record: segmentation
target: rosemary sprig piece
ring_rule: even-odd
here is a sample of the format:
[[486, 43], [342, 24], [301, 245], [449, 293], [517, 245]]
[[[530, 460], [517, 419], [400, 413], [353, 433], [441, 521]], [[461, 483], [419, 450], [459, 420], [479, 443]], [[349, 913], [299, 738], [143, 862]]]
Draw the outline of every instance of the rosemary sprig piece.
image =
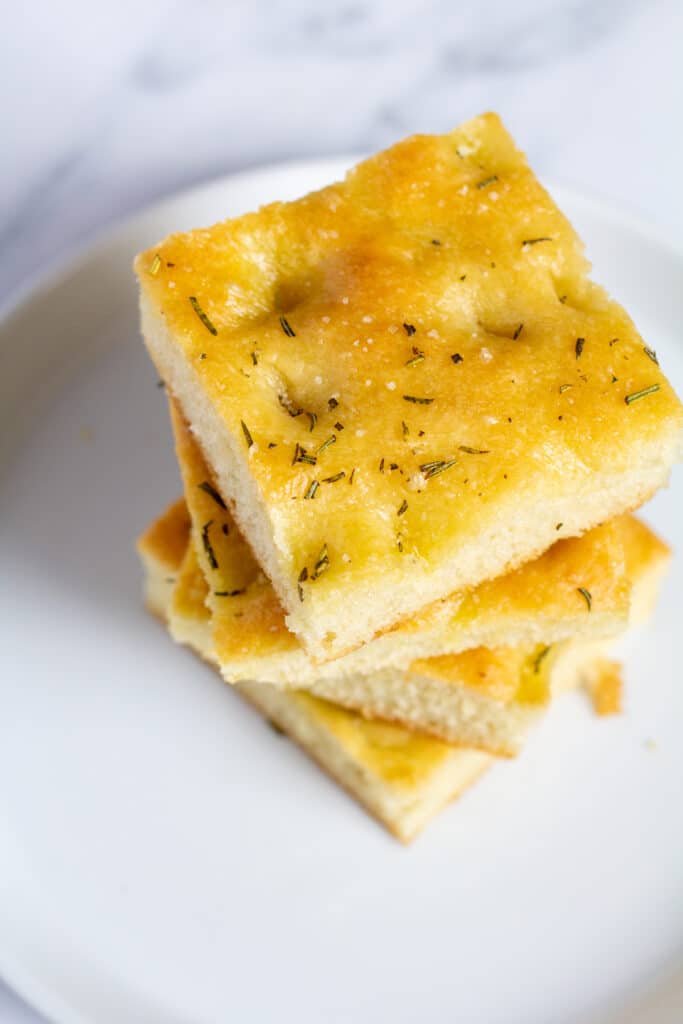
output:
[[216, 328], [202, 308], [195, 296], [190, 296], [189, 300], [192, 307], [199, 319], [205, 327], [212, 335], [216, 336], [218, 332]]
[[253, 439], [248, 427], [243, 420], [240, 420], [241, 426], [245, 439], [248, 448], [252, 447], [254, 443]]
[[207, 481], [202, 481], [198, 486], [198, 488], [210, 496], [222, 509], [227, 511], [227, 507], [222, 497], [211, 483]]
[[408, 503], [406, 499], [404, 499], [401, 504], [397, 511], [397, 516], [401, 516], [407, 511], [408, 507]]
[[219, 565], [209, 538], [208, 532], [214, 521], [210, 520], [203, 525], [201, 533], [203, 546], [211, 568], [214, 570], [218, 569]]
[[328, 569], [330, 562], [327, 544], [324, 543], [314, 565], [314, 571], [311, 577], [314, 580], [320, 576]]
[[321, 479], [323, 483], [335, 483], [344, 478], [346, 474], [345, 475], [345, 471], [340, 471], [332, 476]]
[[589, 612], [592, 610], [592, 595], [585, 587], [580, 587], [576, 590], [581, 594], [585, 601]]
[[627, 405], [629, 405], [660, 390], [660, 384], [656, 383], [639, 391], [626, 395], [624, 400]]
[[479, 449], [468, 446], [460, 445], [459, 450], [465, 453], [474, 455], [489, 454], [491, 450], [487, 449]]
[[403, 400], [413, 403], [413, 404], [428, 405], [432, 404], [434, 402], [434, 398], [430, 398], [410, 395], [403, 395]]
[[286, 335], [291, 338], [296, 337], [296, 333], [291, 326], [285, 316], [280, 316], [279, 320], [281, 328]]
[[329, 447], [336, 442], [337, 439], [335, 434], [333, 434], [323, 442], [318, 448], [317, 453], [319, 455]]
[[498, 181], [499, 179], [497, 174], [493, 174], [488, 177], [477, 183], [477, 189], [481, 190]]
[[576, 359], [579, 359], [581, 357], [585, 344], [585, 338], [581, 337], [576, 339], [575, 347], [575, 351]]
[[526, 239], [522, 241], [522, 246], [530, 246], [545, 242], [548, 242], [554, 240], [549, 236], [540, 236], [538, 237]]
[[644, 346], [643, 349], [644, 352], [648, 357], [652, 361], [657, 365], [659, 365], [658, 358], [655, 350], [652, 349], [647, 346]]
[[156, 253], [148, 269], [148, 273], [152, 276], [156, 276], [161, 266], [162, 261], [159, 253]]
[[517, 340], [521, 334], [525, 323], [521, 322], [515, 330], [512, 336], [512, 340]]
[[305, 448], [296, 443], [294, 455], [292, 461], [292, 466], [299, 462], [310, 465], [315, 465], [317, 460], [315, 455], [309, 454]]
[[403, 327], [408, 337], [412, 337], [416, 332], [416, 327], [409, 323], [404, 322]]
[[450, 357], [453, 363], [457, 365], [458, 364], [464, 361], [462, 355], [458, 353], [454, 353]]
[[312, 480], [305, 494], [303, 499], [310, 500], [314, 499], [317, 492], [319, 488], [319, 484], [317, 480]]
[[453, 459], [449, 460], [438, 460], [423, 464], [419, 466], [420, 471], [427, 480], [446, 471], [456, 465], [457, 461], [458, 460]]
[[242, 588], [229, 591], [213, 591], [214, 596], [219, 597], [227, 597], [231, 598], [245, 593], [247, 588]]
[[542, 663], [549, 653], [552, 647], [549, 646], [544, 646], [534, 659], [533, 663], [533, 667], [534, 673], [538, 673], [540, 669]]
[[424, 361], [425, 357], [424, 352], [420, 351], [417, 347], [413, 346], [412, 349], [413, 353], [413, 357], [407, 361], [406, 360], [405, 366], [410, 367], [416, 365], [421, 362]]

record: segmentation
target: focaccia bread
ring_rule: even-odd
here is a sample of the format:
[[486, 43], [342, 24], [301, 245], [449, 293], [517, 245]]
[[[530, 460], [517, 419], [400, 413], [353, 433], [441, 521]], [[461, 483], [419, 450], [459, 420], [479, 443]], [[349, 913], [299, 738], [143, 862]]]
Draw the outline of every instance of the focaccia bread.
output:
[[683, 411], [651, 351], [624, 310], [590, 279], [581, 243], [495, 115], [484, 115], [445, 135], [412, 137], [356, 166], [344, 181], [294, 202], [272, 204], [252, 214], [168, 239], [137, 258], [143, 333], [152, 359], [179, 402], [214, 472], [218, 486], [286, 611], [288, 626], [317, 659], [339, 657], [437, 599], [508, 571], [542, 553], [559, 538], [573, 536], [640, 504], [666, 482], [670, 466], [680, 452]]
[[[298, 745], [400, 840], [410, 842], [425, 826], [431, 818], [472, 784], [492, 762], [492, 757], [480, 751], [461, 749], [388, 723], [369, 721], [354, 713], [301, 692], [278, 689], [267, 684], [243, 683], [234, 688]], [[139, 540], [138, 549], [145, 571], [145, 594], [149, 611], [166, 622], [172, 612], [177, 630], [183, 633], [186, 643], [207, 662], [214, 664], [208, 613], [202, 594], [207, 589], [189, 541], [189, 530], [185, 529], [183, 549], [188, 557], [178, 559], [177, 546], [168, 543], [169, 514], [173, 516], [173, 528], [180, 537], [182, 525], [173, 506]], [[169, 589], [169, 580], [175, 579], [178, 587]]]
[[[544, 647], [572, 636], [586, 640], [614, 635], [627, 627], [631, 586], [624, 562], [624, 532], [627, 528], [622, 518], [595, 528], [582, 537], [560, 541], [538, 559], [497, 580], [485, 582], [470, 592], [450, 595], [345, 656], [320, 664], [313, 661], [286, 623], [285, 614], [273, 588], [260, 569], [216, 487], [215, 480], [176, 404], [171, 400], [171, 416], [197, 555], [208, 584], [207, 602], [212, 614], [213, 646], [224, 678], [230, 682], [251, 679], [299, 688], [351, 678], [356, 691], [364, 689], [368, 677], [385, 669], [404, 668], [413, 660], [480, 647]], [[388, 672], [388, 679], [396, 680], [396, 672]], [[510, 662], [511, 678], [517, 678]]]
[[[494, 759], [482, 751], [454, 747], [433, 738], [381, 721], [375, 721], [303, 692], [279, 689], [267, 684], [243, 683], [234, 687], [267, 718], [299, 744], [302, 749], [403, 842], [411, 841], [442, 808], [456, 798], [484, 772]], [[205, 660], [214, 664], [208, 613], [204, 598], [206, 585], [191, 544], [188, 520], [178, 515], [178, 506], [173, 506], [139, 539], [138, 548], [145, 570], [145, 593], [150, 612], [163, 619], [173, 616], [176, 631]], [[591, 675], [600, 675], [600, 661], [596, 661]], [[176, 584], [169, 591], [169, 580]]]

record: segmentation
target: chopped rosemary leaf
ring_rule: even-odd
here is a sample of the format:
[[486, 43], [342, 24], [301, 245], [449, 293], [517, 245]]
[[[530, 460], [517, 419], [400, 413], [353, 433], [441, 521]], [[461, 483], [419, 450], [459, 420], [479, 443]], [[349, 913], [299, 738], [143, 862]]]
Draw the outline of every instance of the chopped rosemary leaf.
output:
[[317, 453], [319, 455], [327, 448], [337, 441], [336, 435], [332, 434], [330, 437], [319, 446]]
[[494, 174], [479, 182], [476, 187], [480, 190], [485, 188], [490, 185], [499, 180], [498, 175]]
[[394, 471], [398, 469], [399, 469], [399, 465], [397, 463], [393, 462], [391, 463], [390, 464], [390, 471]]
[[548, 242], [554, 240], [549, 236], [542, 236], [538, 237], [526, 239], [522, 241], [522, 246], [530, 246], [538, 244], [544, 242]]
[[432, 239], [431, 242], [432, 245], [437, 246], [441, 246], [442, 242], [438, 239]]
[[564, 384], [560, 385], [559, 389], [559, 393], [561, 394], [570, 389], [574, 386], [574, 385], [566, 383], [568, 384]]
[[334, 483], [340, 480], [346, 476], [345, 471], [341, 471], [336, 474], [332, 476], [322, 479], [322, 483]]
[[241, 426], [245, 439], [248, 448], [251, 448], [254, 444], [252, 436], [247, 426], [243, 420], [240, 420]]
[[430, 479], [435, 476], [440, 474], [456, 465], [457, 461], [458, 460], [453, 459], [449, 460], [440, 460], [434, 461], [420, 465], [419, 469], [426, 479]]
[[458, 353], [455, 353], [451, 355], [451, 359], [453, 363], [457, 365], [458, 364], [464, 361], [462, 355]]
[[402, 431], [403, 437], [404, 439], [408, 438], [409, 434], [409, 428], [406, 422], [402, 420]]
[[196, 297], [194, 296], [190, 296], [189, 300], [192, 307], [199, 319], [205, 327], [212, 335], [216, 336], [218, 332], [216, 328], [201, 307]]
[[518, 326], [515, 330], [512, 337], [513, 340], [517, 340], [521, 334], [524, 326], [523, 322], [518, 325]]
[[468, 454], [477, 455], [490, 453], [490, 449], [479, 449], [468, 446], [460, 445], [459, 450]]
[[647, 346], [644, 346], [643, 349], [644, 353], [656, 364], [659, 365], [657, 355], [655, 351]]
[[205, 360], [206, 358], [207, 357], [205, 352], [201, 352], [199, 357], [201, 361], [202, 360]]
[[317, 414], [313, 412], [307, 412], [306, 415], [309, 419], [310, 424], [309, 428], [309, 432], [312, 432], [317, 422]]
[[319, 488], [319, 484], [317, 480], [312, 480], [305, 494], [304, 495], [304, 499], [311, 500], [314, 498]]
[[247, 588], [242, 588], [229, 591], [213, 591], [214, 596], [221, 597], [227, 597], [231, 598], [245, 593]]
[[588, 611], [592, 611], [592, 598], [591, 594], [585, 587], [580, 587], [576, 589], [583, 597], [587, 605]]
[[350, 476], [349, 477], [349, 485], [353, 485], [356, 470], [355, 466], [351, 472]]
[[408, 337], [412, 337], [416, 332], [415, 326], [409, 323], [404, 322], [403, 327]]
[[316, 560], [314, 567], [314, 573], [311, 578], [316, 579], [326, 571], [329, 566], [330, 561], [328, 551], [327, 544], [324, 544]]
[[225, 536], [229, 536], [229, 527], [227, 523], [223, 523], [221, 528], [222, 532]]
[[267, 449], [272, 449], [277, 447], [277, 443], [273, 442], [269, 442], [267, 447], [269, 448]]
[[207, 481], [198, 484], [198, 488], [203, 491], [211, 497], [223, 510], [227, 510], [227, 507], [222, 497], [211, 483]]
[[281, 737], [286, 737], [286, 731], [278, 725], [273, 721], [269, 719], [266, 719], [266, 725], [277, 735]]
[[159, 379], [156, 384], [157, 388], [161, 389], [165, 389], [165, 382], [161, 379]]
[[585, 342], [585, 338], [580, 337], [576, 339], [575, 347], [575, 351], [576, 359], [579, 359], [581, 356], [584, 348]]
[[406, 361], [405, 365], [409, 367], [413, 366], [425, 360], [425, 354], [413, 345], [412, 350], [414, 354], [412, 358]]
[[304, 463], [310, 465], [316, 465], [316, 456], [309, 454], [305, 448], [296, 443], [294, 454], [292, 461], [292, 466], [298, 462]]
[[304, 600], [304, 592], [302, 584], [307, 580], [308, 576], [308, 571], [305, 566], [301, 571], [298, 578], [297, 585], [298, 593], [300, 601], [303, 602]]
[[208, 532], [213, 523], [213, 520], [209, 520], [202, 528], [201, 534], [203, 546], [211, 568], [215, 570], [219, 567], [215, 554], [208, 536]]
[[629, 405], [660, 390], [660, 385], [656, 383], [637, 392], [625, 396], [625, 403]]
[[558, 522], [555, 527], [556, 531], [558, 531], [562, 528], [563, 524], [563, 522]]
[[534, 673], [538, 673], [540, 669], [542, 663], [549, 653], [552, 647], [549, 646], [544, 646], [534, 659], [533, 663], [533, 667]]
[[403, 553], [403, 539], [401, 534], [397, 533], [396, 541], [397, 545], [397, 547], [400, 553]]
[[328, 401], [328, 410], [331, 411], [337, 407], [339, 403], [337, 399], [333, 397], [331, 397]]
[[382, 473], [384, 472], [385, 461], [385, 457], [382, 457], [379, 464], [379, 472]]
[[342, 431], [344, 430], [344, 426], [341, 422], [337, 421], [336, 423], [335, 421], [334, 428], [338, 431]]
[[558, 301], [562, 304], [565, 304], [567, 300], [567, 295], [565, 294], [558, 297]]
[[303, 409], [293, 407], [286, 396], [282, 394], [278, 394], [278, 401], [281, 406], [291, 417], [295, 418], [299, 416], [303, 413]]
[[252, 362], [254, 366], [258, 365], [258, 355], [256, 351], [253, 351], [250, 353]]
[[611, 379], [611, 383], [613, 384], [617, 382], [618, 382], [618, 378], [614, 375], [612, 375]]
[[408, 507], [408, 502], [404, 499], [399, 507], [397, 512], [397, 516], [401, 516], [407, 511]]
[[159, 253], [156, 253], [148, 269], [149, 274], [152, 276], [156, 276], [161, 266], [162, 261]]
[[403, 400], [416, 404], [428, 405], [434, 402], [434, 398], [430, 398], [408, 395], [403, 395]]
[[613, 347], [614, 345], [618, 343], [619, 339], [617, 338], [612, 338], [609, 343], [609, 347]]
[[296, 336], [295, 332], [292, 328], [285, 316], [280, 316], [279, 320], [281, 327], [286, 336], [294, 338]]

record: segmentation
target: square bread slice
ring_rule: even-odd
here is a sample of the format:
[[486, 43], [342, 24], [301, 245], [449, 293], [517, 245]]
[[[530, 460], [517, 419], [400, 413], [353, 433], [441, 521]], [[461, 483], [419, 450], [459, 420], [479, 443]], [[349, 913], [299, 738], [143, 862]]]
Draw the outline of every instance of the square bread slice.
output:
[[[624, 561], [624, 532], [628, 527], [621, 518], [593, 529], [582, 537], [560, 541], [538, 559], [497, 580], [485, 582], [469, 592], [450, 595], [341, 658], [319, 664], [309, 657], [298, 638], [287, 627], [285, 615], [274, 589], [260, 569], [216, 487], [215, 480], [176, 404], [171, 400], [171, 416], [197, 556], [208, 583], [207, 602], [212, 614], [213, 645], [223, 676], [229, 682], [250, 679], [299, 688], [346, 679], [352, 680], [348, 692], [363, 690], [369, 676], [390, 668], [403, 669], [416, 659], [482, 647], [543, 647], [569, 637], [596, 638], [614, 635], [627, 627], [631, 588]], [[507, 659], [511, 679], [518, 679], [512, 661]], [[582, 592], [591, 594], [590, 610]]]
[[437, 599], [503, 573], [541, 554], [559, 537], [577, 535], [617, 514], [638, 506], [663, 484], [681, 450], [683, 410], [655, 358], [625, 311], [591, 280], [580, 241], [496, 116], [488, 113], [445, 135], [408, 138], [358, 165], [343, 181], [291, 203], [275, 203], [251, 214], [168, 239], [137, 258], [143, 334], [152, 359], [181, 405], [218, 480], [218, 486], [284, 607], [288, 625], [312, 655], [322, 660], [340, 656]]
[[[461, 749], [388, 723], [370, 721], [357, 714], [301, 692], [278, 689], [267, 684], [243, 683], [234, 688], [272, 723], [296, 742], [311, 758], [401, 841], [410, 842], [441, 809], [454, 800], [484, 772], [494, 759], [481, 751]], [[165, 622], [171, 613], [171, 602], [176, 625], [184, 634], [186, 643], [209, 664], [216, 664], [212, 649], [209, 616], [204, 600], [207, 585], [195, 559], [178, 557], [178, 546], [168, 542], [170, 532], [180, 537], [185, 524], [183, 551], [195, 554], [189, 542], [189, 522], [181, 516], [184, 502], [171, 507], [139, 540], [138, 549], [145, 571], [145, 596], [150, 612]]]
[[[400, 840], [409, 843], [442, 808], [454, 800], [493, 763], [492, 757], [481, 751], [456, 747], [395, 725], [366, 719], [360, 715], [303, 692], [284, 690], [256, 682], [238, 684], [235, 688], [275, 725], [290, 737]], [[210, 664], [215, 664], [208, 611], [204, 599], [206, 585], [190, 541], [189, 525], [180, 503], [173, 506], [139, 538], [138, 550], [145, 569], [145, 593], [149, 611], [164, 621], [172, 614], [185, 642]], [[597, 687], [604, 673], [610, 682], [614, 670], [597, 659], [590, 673]], [[575, 685], [576, 680], [568, 679], [566, 685]]]
[[[532, 726], [538, 721], [552, 698], [579, 684], [593, 694], [598, 712], [618, 711], [621, 686], [619, 665], [604, 656], [611, 645], [606, 639], [589, 641], [572, 638], [553, 645], [469, 649], [460, 653], [417, 660], [406, 667], [303, 684], [301, 690], [372, 719], [381, 719], [459, 746], [483, 750], [498, 757], [518, 755]], [[627, 558], [633, 584], [632, 625], [642, 624], [650, 615], [670, 557], [669, 550], [645, 525], [627, 516]], [[169, 618], [170, 631], [177, 642], [196, 646], [192, 635], [187, 635], [188, 621], [195, 630], [200, 615], [189, 615], [189, 608], [200, 609], [206, 649], [212, 650], [214, 660], [219, 666], [207, 606], [207, 585], [192, 538], [183, 562], [182, 576], [174, 591]]]

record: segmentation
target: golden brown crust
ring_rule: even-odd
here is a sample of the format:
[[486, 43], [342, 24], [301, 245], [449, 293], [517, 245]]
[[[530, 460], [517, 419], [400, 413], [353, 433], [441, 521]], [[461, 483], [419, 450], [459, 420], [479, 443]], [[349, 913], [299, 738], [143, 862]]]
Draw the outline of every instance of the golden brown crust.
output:
[[[643, 465], [665, 444], [664, 462], [670, 459], [683, 422], [680, 404], [625, 312], [588, 279], [581, 244], [495, 116], [486, 114], [446, 136], [416, 136], [361, 164], [343, 182], [290, 204], [277, 204], [209, 229], [173, 236], [137, 260], [144, 296], [162, 315], [175, 347], [245, 460], [277, 540], [279, 592], [292, 615], [298, 615], [297, 580], [305, 567], [304, 595], [321, 608], [393, 574], [406, 580], [433, 574], [482, 535], [535, 508], [541, 517], [549, 499], [590, 492], [591, 480], [607, 472], [615, 478]], [[538, 520], [529, 523], [527, 547], [507, 551], [502, 541], [498, 574], [547, 547], [548, 522], [537, 540]], [[325, 545], [329, 559], [325, 573], [316, 575], [312, 569]], [[586, 520], [572, 523], [573, 534], [596, 521], [595, 507]], [[643, 483], [635, 500], [643, 500], [660, 481]], [[624, 399], [656, 386], [645, 398], [628, 404]], [[304, 450], [316, 463], [295, 457]]]

